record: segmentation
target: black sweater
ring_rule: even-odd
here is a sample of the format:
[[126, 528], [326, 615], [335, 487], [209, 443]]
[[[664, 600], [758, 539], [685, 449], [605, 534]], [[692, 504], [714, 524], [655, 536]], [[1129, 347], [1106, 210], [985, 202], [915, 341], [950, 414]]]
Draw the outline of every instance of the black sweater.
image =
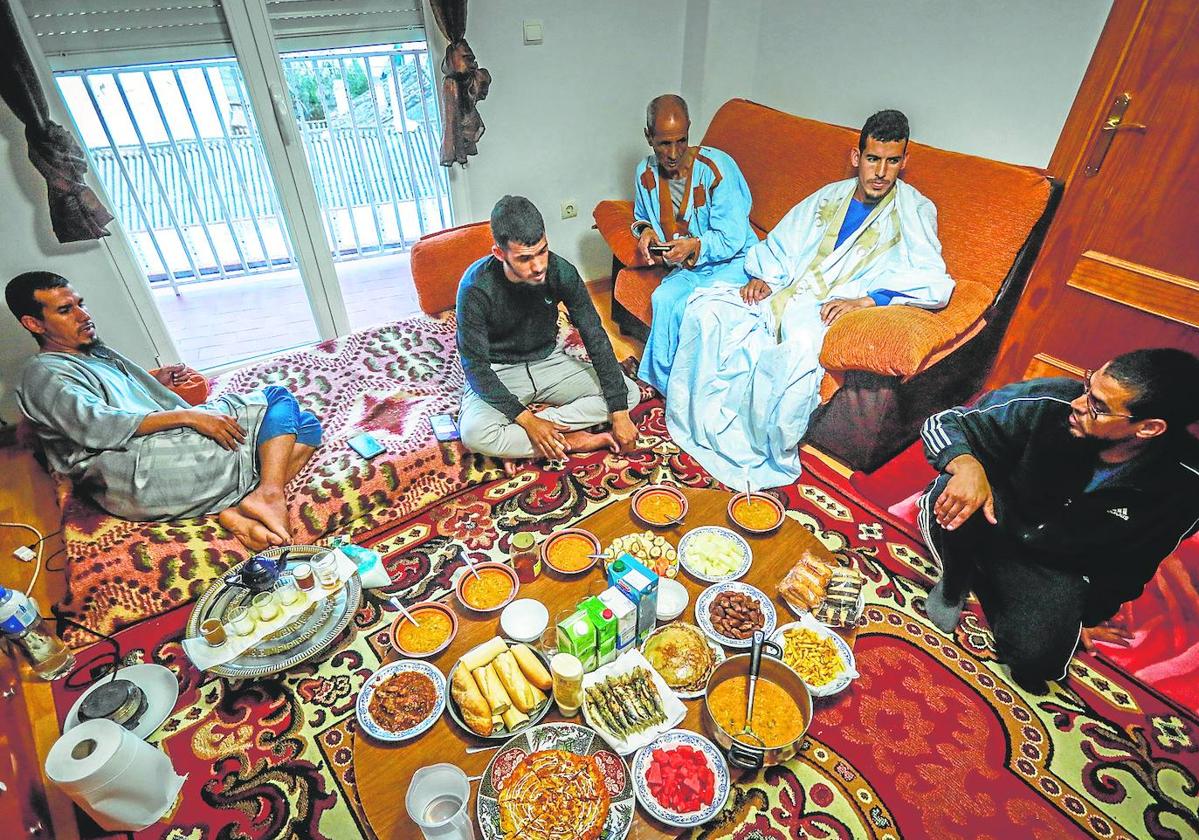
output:
[[474, 392], [512, 421], [527, 408], [499, 380], [491, 365], [539, 361], [549, 357], [556, 344], [559, 302], [564, 303], [596, 370], [609, 412], [628, 410], [627, 391], [621, 371], [596, 310], [575, 267], [551, 251], [545, 282], [536, 286], [508, 281], [501, 262], [491, 255], [477, 261], [466, 270], [459, 287], [456, 304], [458, 348], [467, 383]]
[[1083, 623], [1090, 627], [1111, 617], [1123, 603], [1138, 597], [1162, 560], [1199, 527], [1199, 444], [1184, 431], [1150, 444], [1144, 451], [1088, 490], [1099, 462], [1094, 444], [1069, 434], [1070, 402], [1083, 392], [1082, 383], [1071, 379], [1037, 379], [1010, 385], [984, 395], [972, 408], [956, 407], [932, 416], [923, 425], [922, 434], [927, 460], [941, 472], [954, 457], [968, 452], [980, 461], [992, 486], [999, 529], [1020, 548], [1024, 560], [1084, 575], [1091, 581]]

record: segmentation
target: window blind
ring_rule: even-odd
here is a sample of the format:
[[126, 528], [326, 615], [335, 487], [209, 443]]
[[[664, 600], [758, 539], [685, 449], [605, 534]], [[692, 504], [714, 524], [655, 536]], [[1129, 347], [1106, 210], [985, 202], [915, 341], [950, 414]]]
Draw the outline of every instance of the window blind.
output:
[[[158, 62], [232, 57], [234, 53], [220, 0], [23, 0], [28, 17], [53, 70], [60, 71]], [[392, 43], [423, 39], [422, 12], [416, 0], [266, 0], [266, 10], [281, 51]]]

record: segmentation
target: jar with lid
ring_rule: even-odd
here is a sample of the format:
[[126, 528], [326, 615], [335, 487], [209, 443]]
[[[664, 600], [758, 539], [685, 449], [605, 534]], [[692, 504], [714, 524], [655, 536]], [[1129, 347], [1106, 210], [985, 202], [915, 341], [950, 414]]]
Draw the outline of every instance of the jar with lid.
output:
[[535, 541], [533, 535], [527, 532], [521, 532], [516, 534], [511, 538], [510, 549], [512, 556], [512, 564], [521, 583], [531, 583], [539, 577], [542, 567], [540, 556], [534, 546]]
[[583, 682], [583, 667], [581, 661], [570, 653], [558, 653], [551, 658], [550, 666], [553, 682], [553, 695], [561, 714], [566, 717], [573, 717], [577, 715], [584, 699]]

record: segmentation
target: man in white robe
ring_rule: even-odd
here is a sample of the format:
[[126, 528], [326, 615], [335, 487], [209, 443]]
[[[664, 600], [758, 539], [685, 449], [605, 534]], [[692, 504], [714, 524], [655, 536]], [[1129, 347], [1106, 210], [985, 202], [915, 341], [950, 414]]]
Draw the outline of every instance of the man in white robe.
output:
[[947, 304], [954, 285], [941, 257], [934, 205], [914, 188], [898, 180], [906, 159], [909, 123], [899, 111], [882, 111], [869, 118], [849, 156], [857, 177], [830, 184], [797, 204], [765, 239], [748, 250], [744, 269], [751, 278], [739, 291], [718, 287], [698, 289], [689, 300], [667, 393], [667, 426], [675, 441], [717, 479], [740, 490], [747, 482], [755, 489], [788, 485], [801, 474], [798, 446], [819, 399], [819, 386], [824, 373], [818, 358], [828, 325], [850, 311], [876, 305], [905, 305], [934, 309]]

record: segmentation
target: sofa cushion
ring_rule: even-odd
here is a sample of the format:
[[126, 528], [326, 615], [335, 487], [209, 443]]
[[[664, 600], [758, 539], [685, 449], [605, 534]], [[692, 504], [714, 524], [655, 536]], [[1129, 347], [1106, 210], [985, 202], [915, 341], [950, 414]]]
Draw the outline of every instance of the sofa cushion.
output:
[[983, 315], [995, 294], [982, 283], [963, 280], [958, 282], [949, 303], [943, 310], [933, 311], [899, 305], [861, 309], [848, 313], [835, 321], [826, 334], [820, 357], [821, 364], [828, 370], [862, 369], [907, 378], [926, 368], [926, 361], [944, 348], [976, 333], [983, 323]]
[[466, 269], [477, 260], [489, 254], [494, 243], [488, 222], [476, 222], [428, 234], [420, 238], [413, 246], [411, 253], [411, 271], [421, 310], [431, 315], [454, 309], [459, 282]]
[[633, 220], [633, 203], [629, 201], [620, 201], [606, 200], [598, 203], [592, 212], [595, 226], [609, 246], [617, 260], [626, 266], [637, 266], [643, 264], [637, 249], [637, 240], [632, 236], [631, 227]]

